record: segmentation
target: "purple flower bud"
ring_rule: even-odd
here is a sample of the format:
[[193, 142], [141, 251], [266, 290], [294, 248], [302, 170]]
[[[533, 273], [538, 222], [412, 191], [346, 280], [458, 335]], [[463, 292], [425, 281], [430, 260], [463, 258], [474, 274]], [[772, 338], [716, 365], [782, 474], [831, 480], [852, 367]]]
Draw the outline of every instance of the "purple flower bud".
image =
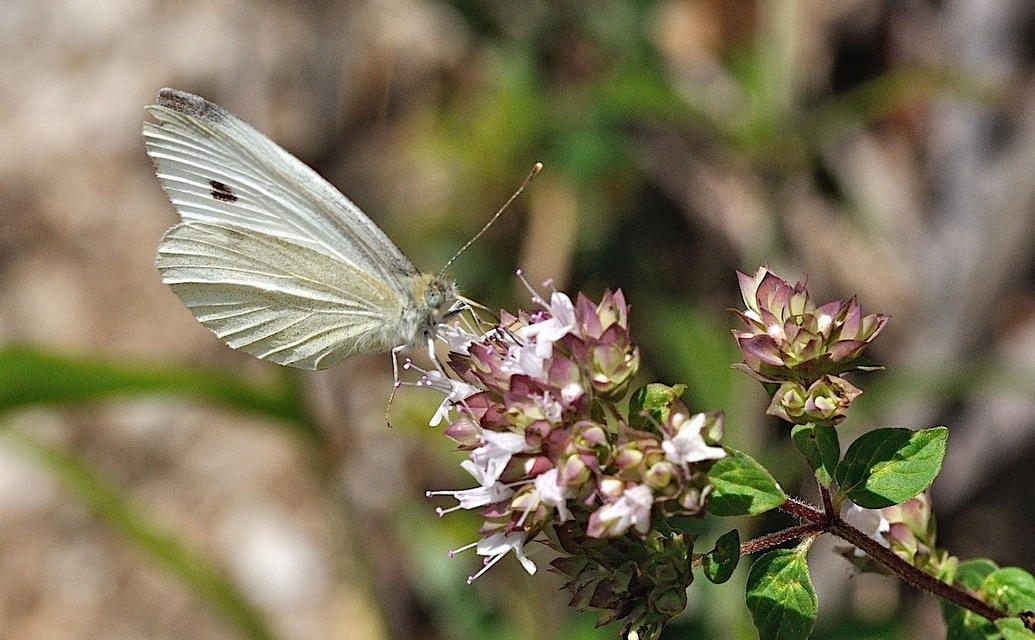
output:
[[746, 309], [736, 313], [746, 328], [732, 331], [745, 357], [742, 368], [764, 382], [793, 381], [808, 385], [827, 374], [835, 375], [870, 367], [860, 361], [862, 350], [881, 332], [889, 317], [879, 314], [863, 316], [855, 297], [848, 302], [833, 301], [817, 307], [810, 299], [806, 283], [800, 282], [792, 286], [762, 267], [753, 277], [737, 272]]

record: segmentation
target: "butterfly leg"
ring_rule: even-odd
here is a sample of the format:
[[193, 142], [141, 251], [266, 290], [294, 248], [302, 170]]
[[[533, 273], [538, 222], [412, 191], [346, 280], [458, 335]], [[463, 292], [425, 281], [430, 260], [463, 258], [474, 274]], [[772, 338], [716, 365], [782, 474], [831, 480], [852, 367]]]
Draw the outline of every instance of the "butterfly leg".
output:
[[386, 410], [386, 424], [391, 428], [390, 417], [391, 409], [396, 395], [399, 389], [402, 385], [402, 381], [400, 375], [400, 369], [398, 357], [400, 352], [404, 351], [407, 345], [400, 345], [391, 349], [391, 355], [393, 367], [393, 387]]
[[440, 374], [447, 375], [443, 366], [436, 353], [434, 337], [429, 336], [427, 340], [428, 354], [430, 359]]

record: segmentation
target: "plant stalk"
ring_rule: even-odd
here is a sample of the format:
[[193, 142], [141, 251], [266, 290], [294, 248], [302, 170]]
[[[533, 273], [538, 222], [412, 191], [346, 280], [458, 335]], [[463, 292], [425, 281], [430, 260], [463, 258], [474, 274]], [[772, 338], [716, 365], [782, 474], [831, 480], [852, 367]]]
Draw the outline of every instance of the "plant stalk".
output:
[[[908, 583], [918, 588], [992, 621], [1010, 616], [1004, 612], [981, 600], [968, 591], [942, 581], [907, 562], [866, 534], [847, 523], [831, 510], [824, 513], [817, 508], [797, 498], [789, 497], [787, 501], [780, 509], [810, 524], [802, 525], [803, 529], [818, 526], [820, 530], [841, 538], [852, 544]], [[829, 492], [824, 497], [824, 503], [829, 505]]]

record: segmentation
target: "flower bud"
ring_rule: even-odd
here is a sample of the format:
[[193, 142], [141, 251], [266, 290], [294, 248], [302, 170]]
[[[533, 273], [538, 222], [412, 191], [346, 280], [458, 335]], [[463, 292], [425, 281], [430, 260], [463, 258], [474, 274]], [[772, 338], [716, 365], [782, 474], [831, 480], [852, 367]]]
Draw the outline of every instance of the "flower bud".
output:
[[[738, 367], [764, 382], [797, 381], [808, 385], [827, 374], [839, 374], [854, 370], [867, 370], [873, 368], [860, 360], [863, 349], [876, 337], [887, 323], [888, 317], [879, 313], [863, 316], [855, 297], [848, 302], [834, 301], [818, 307], [811, 301], [805, 282], [800, 282], [793, 286], [761, 267], [753, 277], [737, 272], [746, 310], [736, 312], [746, 329], [733, 331], [743, 354], [744, 362]], [[818, 411], [822, 413], [827, 406], [820, 400]]]
[[675, 466], [663, 460], [649, 466], [643, 478], [645, 483], [652, 488], [656, 490], [661, 490], [668, 486], [672, 481], [677, 471]]
[[775, 393], [766, 413], [796, 424], [812, 423], [826, 425], [835, 425], [845, 419], [847, 409], [851, 402], [862, 392], [841, 377], [827, 375], [816, 381], [806, 390], [796, 382], [784, 382]]

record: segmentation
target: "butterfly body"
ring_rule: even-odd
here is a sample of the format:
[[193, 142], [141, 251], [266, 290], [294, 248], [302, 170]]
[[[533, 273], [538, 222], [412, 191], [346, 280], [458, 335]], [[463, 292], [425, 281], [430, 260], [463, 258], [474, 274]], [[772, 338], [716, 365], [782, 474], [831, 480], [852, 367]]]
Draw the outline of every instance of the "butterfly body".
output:
[[162, 237], [155, 262], [164, 280], [199, 320], [230, 346], [279, 364], [309, 369], [324, 369], [354, 355], [428, 344], [444, 319], [459, 304], [456, 283], [442, 274], [421, 274], [384, 233], [347, 198], [308, 167], [237, 117], [196, 95], [163, 88], [156, 104], [147, 108], [158, 123], [145, 123], [143, 136], [159, 180], [182, 220]]

